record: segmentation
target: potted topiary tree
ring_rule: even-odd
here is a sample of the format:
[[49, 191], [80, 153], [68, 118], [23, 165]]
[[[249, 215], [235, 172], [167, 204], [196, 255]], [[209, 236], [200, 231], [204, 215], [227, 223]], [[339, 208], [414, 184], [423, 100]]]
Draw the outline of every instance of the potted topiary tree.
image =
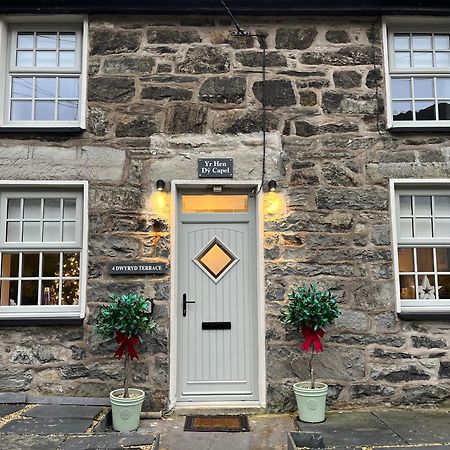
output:
[[324, 329], [331, 324], [340, 314], [335, 296], [330, 291], [321, 289], [315, 283], [302, 285], [293, 289], [288, 297], [289, 301], [286, 309], [281, 312], [281, 319], [284, 324], [295, 328], [303, 336], [304, 341], [299, 348], [310, 353], [309, 360], [309, 367], [310, 381], [294, 383], [293, 387], [296, 398], [300, 420], [312, 423], [325, 421], [325, 408], [328, 385], [315, 381], [313, 362], [314, 355], [323, 351], [321, 339], [324, 335]]
[[117, 431], [132, 431], [138, 428], [141, 410], [145, 395], [143, 390], [129, 387], [132, 377], [132, 360], [138, 357], [136, 346], [144, 333], [155, 333], [157, 326], [156, 322], [149, 316], [148, 309], [149, 304], [142, 294], [130, 292], [121, 296], [111, 294], [111, 303], [101, 308], [95, 326], [97, 332], [107, 338], [114, 338], [119, 346], [115, 353], [115, 357], [121, 359], [124, 355], [124, 388], [114, 390], [109, 394], [112, 408], [113, 428]]

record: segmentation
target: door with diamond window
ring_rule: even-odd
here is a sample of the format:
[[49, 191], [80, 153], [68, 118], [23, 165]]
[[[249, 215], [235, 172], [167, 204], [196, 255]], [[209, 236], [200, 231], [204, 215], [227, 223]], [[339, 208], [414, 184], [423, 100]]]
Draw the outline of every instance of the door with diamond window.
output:
[[257, 278], [255, 211], [255, 198], [248, 193], [218, 194], [191, 192], [179, 193], [177, 251], [178, 276], [177, 283], [177, 319], [178, 323], [177, 368], [177, 400], [181, 402], [254, 401], [258, 399], [257, 296]]

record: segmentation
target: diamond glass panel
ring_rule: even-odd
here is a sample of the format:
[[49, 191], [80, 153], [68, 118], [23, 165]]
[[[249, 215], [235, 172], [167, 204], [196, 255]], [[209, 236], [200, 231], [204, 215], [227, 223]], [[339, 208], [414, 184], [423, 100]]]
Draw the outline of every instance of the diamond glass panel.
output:
[[204, 252], [203, 252], [197, 257], [197, 261], [210, 275], [216, 279], [220, 277], [224, 272], [236, 259], [223, 245], [220, 241], [214, 240], [207, 248]]

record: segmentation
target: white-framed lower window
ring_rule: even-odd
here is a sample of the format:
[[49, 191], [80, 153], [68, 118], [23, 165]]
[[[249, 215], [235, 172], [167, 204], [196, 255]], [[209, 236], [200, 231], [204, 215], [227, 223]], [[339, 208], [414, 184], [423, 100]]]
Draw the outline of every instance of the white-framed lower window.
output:
[[5, 318], [84, 318], [87, 254], [87, 182], [40, 182], [30, 181], [24, 182], [2, 181], [0, 189], [0, 319]]
[[397, 312], [425, 313], [444, 312], [450, 312], [450, 180], [416, 180], [399, 179], [390, 181], [391, 195], [391, 213], [393, 228], [393, 246], [397, 303]]
[[387, 122], [388, 128], [450, 128], [450, 23], [447, 19], [437, 18], [412, 17], [406, 18], [389, 18], [383, 20], [384, 40], [385, 73], [387, 96]]
[[27, 16], [19, 21], [15, 16], [0, 17], [0, 55], [4, 69], [0, 77], [3, 102], [0, 126], [6, 128], [52, 128], [85, 128], [85, 119], [87, 48], [87, 22], [84, 18], [69, 16]]

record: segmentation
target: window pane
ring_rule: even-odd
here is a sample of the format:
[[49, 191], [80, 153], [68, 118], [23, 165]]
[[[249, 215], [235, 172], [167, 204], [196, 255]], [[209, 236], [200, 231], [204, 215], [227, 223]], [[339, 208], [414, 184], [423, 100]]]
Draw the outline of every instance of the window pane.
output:
[[410, 68], [411, 66], [411, 57], [410, 52], [397, 52], [396, 50], [395, 55], [395, 67], [398, 68]]
[[75, 52], [73, 51], [60, 51], [59, 54], [59, 67], [74, 67], [75, 65]]
[[437, 94], [438, 98], [445, 98], [450, 99], [450, 78], [437, 78], [436, 81]]
[[22, 280], [21, 305], [38, 305], [38, 280]]
[[63, 271], [62, 276], [65, 277], [78, 277], [79, 275], [79, 254], [77, 253], [64, 253], [63, 258]]
[[403, 238], [408, 238], [413, 237], [412, 224], [412, 219], [402, 219], [404, 218], [400, 219], [400, 237]]
[[437, 266], [437, 270], [440, 272], [450, 272], [450, 248], [437, 248], [436, 250]]
[[21, 200], [19, 199], [8, 199], [7, 214], [7, 218], [9, 219], [13, 218], [14, 219], [20, 219], [21, 217], [21, 213], [20, 206]]
[[419, 275], [419, 284], [417, 288], [418, 298], [421, 299], [436, 299], [435, 282], [435, 278], [433, 274], [428, 274], [424, 275]]
[[450, 46], [449, 35], [441, 34], [443, 35], [435, 35], [434, 38], [434, 46], [436, 50], [443, 50], [450, 49]]
[[417, 260], [417, 272], [427, 272], [434, 271], [433, 254], [433, 248], [416, 248]]
[[431, 238], [432, 236], [432, 223], [431, 219], [416, 219], [415, 222], [415, 228], [414, 237], [419, 238]]
[[32, 98], [33, 91], [33, 81], [31, 77], [12, 77], [12, 98]]
[[410, 47], [410, 38], [409, 34], [395, 34], [394, 37], [394, 49], [397, 50], [408, 50]]
[[415, 98], [433, 98], [434, 96], [434, 90], [433, 79], [431, 78], [414, 78], [414, 94]]
[[413, 52], [413, 66], [416, 67], [433, 67], [433, 63], [432, 52]]
[[60, 209], [61, 204], [60, 199], [54, 198], [44, 199], [44, 219], [60, 219], [61, 213], [61, 207]]
[[431, 216], [431, 196], [416, 196], [415, 199], [415, 214], [418, 215], [422, 215]]
[[70, 121], [77, 120], [78, 114], [78, 102], [76, 101], [60, 101], [58, 104], [58, 120], [66, 120]]
[[43, 272], [42, 277], [59, 277], [60, 272], [59, 268], [60, 264], [60, 253], [43, 253]]
[[11, 101], [11, 120], [15, 121], [26, 120], [32, 120], [32, 101]]
[[400, 209], [400, 215], [404, 216], [406, 215], [407, 216], [412, 215], [412, 197], [410, 196], [401, 196], [399, 197]]
[[75, 222], [64, 222], [63, 225], [63, 242], [75, 242]]
[[440, 287], [438, 291], [438, 295], [440, 299], [450, 299], [450, 276], [448, 275], [442, 275], [438, 276], [438, 284]]
[[438, 216], [449, 216], [450, 218], [450, 196], [434, 196], [434, 214]]
[[55, 33], [37, 33], [37, 48], [40, 49], [56, 49], [57, 38], [57, 34]]
[[412, 106], [412, 102], [408, 101], [393, 101], [392, 103], [393, 115], [393, 120], [396, 121], [406, 121], [413, 120]]
[[23, 222], [23, 242], [42, 242], [40, 226], [40, 222]]
[[79, 282], [76, 280], [64, 280], [62, 287], [62, 292], [61, 305], [79, 305]]
[[1, 294], [0, 306], [17, 306], [18, 302], [17, 300], [18, 290], [18, 281], [10, 280], [4, 280], [0, 282]]
[[392, 83], [391, 87], [392, 91], [392, 98], [410, 98], [412, 97], [411, 90], [411, 79], [409, 78], [392, 78]]
[[412, 275], [401, 275], [399, 276], [400, 288], [400, 295], [401, 299], [414, 299], [416, 298], [415, 287], [415, 277]]
[[438, 108], [439, 120], [450, 120], [450, 102], [440, 101], [438, 103]]
[[399, 271], [402, 272], [414, 272], [413, 248], [399, 248], [398, 251], [399, 267]]
[[437, 237], [450, 237], [450, 218], [436, 218], [435, 221], [435, 231], [434, 236]]
[[23, 217], [26, 219], [40, 219], [41, 217], [41, 199], [24, 199], [24, 206]]
[[29, 33], [19, 32], [17, 35], [17, 48], [20, 49], [33, 49], [34, 39], [34, 33]]
[[52, 77], [36, 77], [36, 85], [35, 89], [36, 91], [36, 98], [56, 98], [56, 78]]
[[43, 240], [46, 242], [57, 242], [61, 241], [60, 232], [60, 222], [44, 222], [43, 225]]
[[55, 51], [37, 51], [36, 54], [36, 66], [41, 67], [56, 67], [57, 65], [56, 57], [57, 55]]
[[39, 253], [23, 253], [22, 258], [23, 262], [22, 273], [22, 277], [39, 277]]
[[2, 253], [2, 277], [18, 277], [19, 273], [19, 253]]
[[64, 199], [64, 209], [63, 218], [66, 219], [75, 219], [76, 217], [76, 199]]
[[78, 99], [79, 97], [79, 78], [59, 78], [59, 89], [58, 96], [59, 98]]
[[16, 66], [19, 67], [32, 67], [33, 65], [33, 51], [25, 51], [19, 50], [21, 51], [17, 51], [16, 62]]
[[41, 286], [41, 305], [59, 305], [59, 280], [55, 279], [56, 280], [43, 280]]
[[434, 101], [415, 101], [416, 120], [436, 120], [436, 109]]
[[60, 33], [59, 38], [59, 45], [60, 49], [75, 49], [76, 39], [76, 34], [71, 32], [67, 32], [69, 33]]
[[55, 102], [51, 101], [36, 101], [35, 104], [35, 120], [41, 120], [45, 121], [50, 120], [55, 120]]
[[7, 222], [6, 233], [6, 241], [9, 242], [19, 242], [21, 241], [20, 236], [20, 222]]
[[437, 52], [436, 51], [435, 56], [436, 67], [450, 67], [450, 53], [448, 52]]
[[412, 45], [413, 49], [420, 49], [418, 50], [427, 49], [432, 49], [432, 38], [431, 34], [414, 34], [412, 38]]

